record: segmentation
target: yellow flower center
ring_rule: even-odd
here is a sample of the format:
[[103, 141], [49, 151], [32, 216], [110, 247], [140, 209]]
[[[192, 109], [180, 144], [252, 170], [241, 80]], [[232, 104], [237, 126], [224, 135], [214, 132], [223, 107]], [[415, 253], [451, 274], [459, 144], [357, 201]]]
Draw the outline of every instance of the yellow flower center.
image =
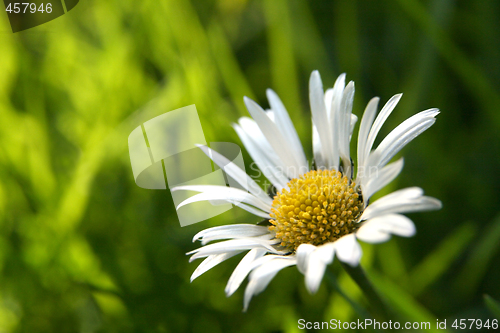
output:
[[363, 209], [363, 200], [360, 192], [355, 191], [355, 182], [350, 183], [348, 178], [334, 170], [314, 170], [289, 181], [288, 186], [289, 190], [284, 189], [275, 196], [273, 202], [269, 230], [274, 233], [276, 238], [281, 239], [281, 245], [292, 251], [296, 250], [300, 244], [320, 245], [328, 242], [332, 242], [345, 235], [354, 232], [358, 227], [357, 220]]

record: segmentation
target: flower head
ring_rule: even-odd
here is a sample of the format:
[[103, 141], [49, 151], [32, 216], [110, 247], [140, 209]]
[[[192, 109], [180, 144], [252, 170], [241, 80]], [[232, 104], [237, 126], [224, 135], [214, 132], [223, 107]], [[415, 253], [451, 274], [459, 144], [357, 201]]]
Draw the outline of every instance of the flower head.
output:
[[[433, 109], [425, 110], [409, 118], [394, 129], [373, 149], [374, 142], [380, 129], [401, 98], [400, 94], [393, 96], [377, 115], [378, 98], [374, 98], [368, 103], [360, 124], [357, 146], [357, 167], [355, 172], [350, 153], [350, 141], [357, 118], [352, 112], [354, 85], [352, 81], [345, 85], [345, 74], [340, 75], [332, 88], [324, 92], [319, 72], [313, 70], [309, 84], [309, 92], [313, 131], [313, 168], [309, 166], [297, 133], [282, 102], [272, 90], [266, 90], [271, 109], [266, 111], [249, 98], [243, 99], [252, 118], [243, 117], [233, 126], [244, 145], [259, 168], [271, 183], [275, 194], [270, 196], [242, 170], [223, 156], [204, 146], [199, 147], [231, 177], [246, 190], [222, 186], [180, 186], [171, 190], [190, 190], [200, 192], [181, 203], [177, 208], [196, 201], [211, 200], [230, 202], [268, 221], [270, 225], [235, 224], [210, 228], [195, 234], [193, 241], [200, 240], [203, 246], [191, 252], [191, 260], [205, 258], [192, 275], [192, 280], [227, 259], [243, 252], [247, 252], [233, 272], [226, 287], [226, 295], [232, 295], [248, 275], [249, 281], [245, 292], [244, 307], [245, 311], [253, 295], [261, 292], [281, 269], [295, 265], [305, 276], [306, 287], [312, 293], [317, 291], [327, 265], [336, 257], [341, 261], [352, 266], [358, 266], [362, 253], [358, 240], [370, 243], [386, 242], [392, 234], [409, 237], [415, 234], [415, 227], [412, 221], [400, 213], [438, 209], [442, 206], [440, 201], [423, 195], [423, 190], [415, 187], [398, 190], [369, 204], [370, 197], [393, 180], [403, 169], [403, 158], [389, 164], [392, 158], [408, 143], [432, 125], [439, 110]], [[205, 245], [218, 239], [223, 241]]]

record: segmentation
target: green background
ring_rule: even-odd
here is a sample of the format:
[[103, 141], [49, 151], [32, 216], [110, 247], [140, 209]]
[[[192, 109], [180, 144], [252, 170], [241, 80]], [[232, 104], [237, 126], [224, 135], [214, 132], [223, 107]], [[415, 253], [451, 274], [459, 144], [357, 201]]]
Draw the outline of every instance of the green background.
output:
[[[355, 320], [364, 316], [356, 307], [368, 308], [365, 297], [336, 262], [329, 267], [343, 292], [357, 305], [352, 307], [326, 276], [316, 296], [307, 294], [302, 276], [294, 267], [282, 270], [263, 293], [253, 298], [248, 313], [242, 313], [243, 288], [227, 299], [223, 288], [240, 257], [231, 259], [190, 283], [189, 278], [198, 263], [189, 263], [185, 253], [199, 246], [190, 242], [193, 234], [211, 225], [258, 222], [250, 214], [234, 209], [208, 221], [180, 228], [169, 191], [139, 189], [134, 183], [127, 148], [127, 135], [139, 124], [165, 112], [195, 103], [208, 141], [240, 142], [230, 125], [246, 114], [242, 97], [247, 95], [266, 107], [265, 89], [272, 86], [287, 106], [306, 151], [311, 157], [311, 131], [307, 84], [311, 70], [319, 69], [326, 88], [343, 72], [357, 84], [353, 112], [359, 116], [370, 98], [379, 95], [383, 104], [395, 93], [404, 92], [403, 98], [381, 131], [384, 135], [410, 115], [435, 106], [441, 110], [436, 124], [404, 149], [405, 167], [400, 177], [378, 195], [403, 187], [418, 186], [444, 203], [441, 211], [409, 215], [417, 226], [417, 235], [410, 239], [396, 238], [378, 246], [363, 244], [362, 264], [373, 282], [401, 316], [400, 321], [435, 321], [447, 319], [448, 330], [455, 318], [495, 318], [483, 299], [484, 293], [500, 300], [500, 176], [500, 19], [500, 1], [489, 0], [286, 1], [282, 0], [166, 1], [82, 1], [69, 13], [42, 26], [12, 34], [6, 13], [0, 15], [0, 332], [297, 332], [298, 321]], [[251, 158], [244, 152], [247, 168]]]

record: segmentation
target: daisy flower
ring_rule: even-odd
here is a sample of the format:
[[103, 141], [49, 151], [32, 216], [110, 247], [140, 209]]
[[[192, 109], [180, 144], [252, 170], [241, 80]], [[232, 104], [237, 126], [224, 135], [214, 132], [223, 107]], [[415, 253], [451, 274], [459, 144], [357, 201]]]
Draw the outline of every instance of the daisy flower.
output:
[[350, 141], [357, 118], [352, 112], [354, 85], [352, 81], [345, 85], [345, 74], [340, 75], [331, 89], [324, 91], [319, 72], [313, 70], [309, 83], [309, 95], [312, 118], [313, 146], [314, 159], [310, 168], [297, 133], [283, 104], [274, 91], [267, 89], [270, 110], [265, 110], [252, 100], [245, 97], [244, 102], [252, 118], [243, 117], [233, 127], [254, 161], [272, 185], [270, 195], [240, 168], [220, 154], [203, 145], [199, 147], [235, 181], [240, 184], [242, 188], [202, 185], [178, 186], [172, 191], [185, 190], [200, 192], [181, 203], [177, 208], [197, 201], [230, 202], [265, 220], [267, 226], [259, 224], [235, 224], [215, 227], [204, 230], [195, 235], [193, 241], [200, 240], [203, 246], [190, 252], [191, 260], [205, 258], [193, 273], [191, 281], [220, 263], [243, 252], [247, 252], [232, 273], [225, 290], [227, 297], [235, 292], [248, 275], [249, 279], [244, 296], [244, 310], [246, 310], [252, 297], [264, 290], [277, 273], [285, 267], [294, 266], [305, 276], [305, 285], [310, 293], [317, 292], [327, 266], [337, 257], [340, 261], [354, 267], [359, 264], [362, 253], [358, 240], [369, 243], [380, 243], [388, 240], [392, 234], [407, 237], [415, 235], [415, 227], [412, 221], [401, 213], [438, 209], [442, 206], [439, 200], [423, 195], [423, 189], [412, 187], [396, 191], [369, 204], [370, 197], [393, 180], [403, 169], [403, 158], [389, 164], [390, 160], [408, 143], [432, 125], [439, 110], [433, 109], [425, 110], [409, 118], [394, 129], [373, 149], [375, 140], [382, 126], [401, 98], [401, 94], [393, 96], [377, 114], [379, 98], [373, 98], [368, 104], [361, 119], [357, 145], [357, 168], [355, 173], [350, 153]]

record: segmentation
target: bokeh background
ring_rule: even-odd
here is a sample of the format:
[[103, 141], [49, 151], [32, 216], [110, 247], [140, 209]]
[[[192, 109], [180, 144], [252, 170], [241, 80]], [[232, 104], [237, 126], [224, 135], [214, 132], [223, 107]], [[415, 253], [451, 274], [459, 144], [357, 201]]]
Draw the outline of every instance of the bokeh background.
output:
[[[82, 0], [70, 13], [43, 25], [13, 35], [5, 13], [0, 16], [0, 332], [296, 332], [299, 318], [310, 321], [362, 319], [368, 304], [361, 292], [336, 261], [330, 268], [335, 280], [325, 277], [317, 295], [308, 295], [301, 274], [293, 267], [280, 272], [264, 292], [253, 299], [248, 313], [242, 313], [243, 288], [227, 299], [223, 288], [239, 259], [234, 257], [190, 283], [189, 278], [198, 263], [189, 263], [185, 253], [199, 246], [190, 241], [195, 233], [212, 225], [259, 222], [248, 213], [234, 209], [208, 221], [180, 228], [169, 191], [141, 189], [134, 184], [127, 147], [128, 133], [143, 122], [165, 112], [195, 103], [208, 141], [240, 142], [229, 124], [246, 114], [242, 98], [245, 94], [266, 107], [265, 89], [271, 87], [280, 95], [297, 128], [307, 154], [311, 156], [311, 131], [307, 83], [312, 69], [320, 70], [325, 87], [332, 86], [337, 75], [344, 72], [356, 83], [354, 113], [360, 116], [371, 96], [380, 96], [383, 103], [396, 93], [403, 92], [404, 97], [381, 131], [386, 134], [410, 115], [433, 106], [442, 110], [435, 125], [404, 149], [405, 165], [402, 175], [380, 194], [408, 186], [418, 186], [444, 203], [441, 211], [408, 215], [417, 223], [417, 235], [410, 239], [396, 238], [377, 246], [365, 245], [362, 263], [372, 281], [404, 321], [430, 321], [434, 330], [436, 319], [447, 320], [449, 331], [455, 318], [495, 319], [484, 300], [484, 294], [500, 300], [500, 175], [500, 1], [490, 0], [432, 0], [337, 1], [271, 0], [176, 1]], [[247, 167], [251, 160], [244, 150]]]

